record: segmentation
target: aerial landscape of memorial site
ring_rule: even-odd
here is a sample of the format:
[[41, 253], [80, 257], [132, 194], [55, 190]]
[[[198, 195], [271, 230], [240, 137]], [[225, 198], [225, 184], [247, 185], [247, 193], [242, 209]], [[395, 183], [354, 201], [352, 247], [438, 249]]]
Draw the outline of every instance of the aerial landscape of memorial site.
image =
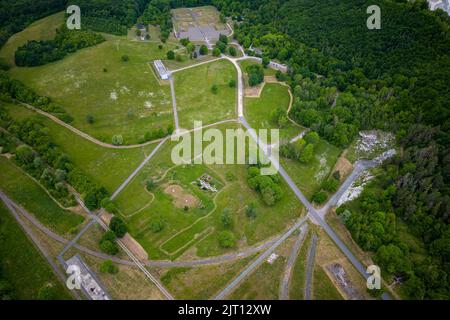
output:
[[[447, 0], [93, 0], [1, 0], [0, 13], [0, 300], [450, 300], [450, 6]], [[173, 159], [181, 140], [195, 144], [194, 137], [202, 139], [179, 163]], [[243, 164], [236, 159], [249, 154], [251, 142], [258, 147], [258, 160], [248, 156]], [[220, 158], [231, 150], [239, 155], [230, 162]], [[268, 142], [259, 138], [261, 132], [268, 132]], [[234, 132], [233, 144], [223, 141]], [[217, 162], [206, 161], [208, 151]], [[268, 167], [276, 167], [276, 172], [265, 174]], [[248, 142], [240, 149], [238, 139]]]

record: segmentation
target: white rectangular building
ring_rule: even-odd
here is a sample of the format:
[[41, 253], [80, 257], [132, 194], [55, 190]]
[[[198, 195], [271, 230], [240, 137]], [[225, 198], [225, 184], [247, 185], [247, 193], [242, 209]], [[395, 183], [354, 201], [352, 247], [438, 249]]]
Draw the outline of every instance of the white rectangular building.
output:
[[161, 60], [155, 60], [154, 62], [154, 66], [157, 71], [159, 75], [162, 80], [168, 80], [171, 74], [169, 70], [166, 68]]

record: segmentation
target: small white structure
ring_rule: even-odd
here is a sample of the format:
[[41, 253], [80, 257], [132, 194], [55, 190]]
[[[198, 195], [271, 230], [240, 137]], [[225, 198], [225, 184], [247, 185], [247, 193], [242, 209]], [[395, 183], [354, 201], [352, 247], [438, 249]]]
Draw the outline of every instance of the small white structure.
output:
[[278, 255], [274, 253], [272, 253], [267, 259], [266, 261], [270, 264], [274, 264], [273, 263], [278, 257]]
[[159, 75], [162, 80], [167, 80], [169, 79], [171, 74], [169, 70], [166, 68], [161, 60], [155, 60], [154, 62], [154, 66], [156, 70], [157, 70]]

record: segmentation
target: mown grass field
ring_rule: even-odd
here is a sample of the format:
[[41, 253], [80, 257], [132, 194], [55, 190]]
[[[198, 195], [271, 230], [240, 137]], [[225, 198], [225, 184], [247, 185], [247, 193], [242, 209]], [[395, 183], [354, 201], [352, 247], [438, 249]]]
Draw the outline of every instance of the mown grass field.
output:
[[[229, 61], [223, 60], [219, 60], [175, 73], [174, 78], [178, 115], [181, 128], [193, 128], [193, 121], [202, 121], [204, 125], [227, 119], [235, 118], [236, 114], [236, 96], [237, 88], [229, 88], [229, 82], [233, 79], [237, 81], [237, 74], [235, 68]], [[212, 93], [212, 85], [217, 86], [217, 94]]]
[[[246, 118], [253, 129], [278, 129], [277, 125], [271, 121], [271, 113], [277, 109], [282, 108], [286, 114], [291, 100], [288, 91], [288, 87], [274, 83], [267, 83], [264, 87], [260, 97], [258, 98], [245, 98], [245, 106], [244, 110]], [[288, 121], [285, 126], [279, 129], [280, 140], [291, 139], [301, 133], [305, 129], [292, 123], [293, 122]]]
[[306, 266], [308, 254], [308, 248], [310, 241], [311, 235], [310, 231], [305, 237], [303, 243], [296, 260], [293, 268], [289, 290], [289, 300], [304, 300], [304, 295], [306, 275]]
[[3, 58], [11, 66], [15, 66], [15, 60], [14, 58], [16, 49], [31, 40], [48, 40], [53, 39], [56, 34], [56, 29], [61, 26], [64, 22], [64, 12], [60, 12], [39, 20], [33, 23], [28, 27], [24, 30], [11, 36], [5, 44], [0, 51], [0, 58]]
[[77, 166], [83, 170], [90, 178], [106, 188], [111, 194], [144, 159], [145, 155], [150, 153], [156, 145], [152, 144], [145, 147], [132, 149], [110, 149], [99, 146], [79, 136], [71, 131], [47, 118], [32, 111], [23, 106], [10, 104], [0, 104], [7, 109], [11, 117], [17, 121], [21, 121], [30, 117], [36, 118], [47, 127], [51, 140], [63, 150]]
[[60, 234], [65, 234], [71, 231], [82, 223], [85, 218], [72, 212], [61, 208], [55, 203], [39, 185], [12, 163], [4, 157], [0, 157], [0, 166], [3, 170], [0, 170], [0, 188], [13, 200], [24, 208], [31, 214], [32, 214], [43, 224]]
[[[247, 181], [247, 170], [245, 165], [190, 165], [174, 166], [171, 161], [171, 151], [174, 143], [166, 143], [149, 163], [126, 189], [117, 198], [116, 203], [127, 221], [132, 234], [141, 244], [149, 254], [151, 259], [164, 258], [175, 258], [181, 254], [200, 256], [212, 256], [221, 254], [259, 242], [284, 230], [293, 220], [301, 215], [303, 208], [286, 184], [280, 184], [284, 194], [282, 199], [270, 208], [264, 204], [259, 194], [249, 188]], [[202, 203], [196, 208], [192, 208], [187, 211], [174, 206], [172, 197], [164, 192], [164, 188], [170, 184], [176, 184], [182, 186], [184, 190], [195, 196]], [[219, 193], [214, 194], [202, 190], [194, 183], [203, 173], [207, 173], [220, 183]], [[237, 242], [236, 247], [231, 249], [224, 249], [219, 246], [218, 236], [220, 232], [229, 229], [234, 233]], [[225, 229], [221, 221], [221, 215], [225, 208], [231, 212], [234, 226]], [[163, 230], [155, 233], [150, 229], [151, 222], [157, 218], [163, 219], [165, 226]], [[255, 203], [257, 207], [257, 216], [253, 219], [246, 217], [245, 209], [251, 203]], [[156, 184], [150, 195], [145, 189], [146, 181], [151, 178]], [[234, 127], [229, 125], [218, 127], [222, 129]], [[227, 181], [227, 176], [233, 175], [232, 181]]]
[[22, 300], [33, 300], [38, 299], [39, 290], [47, 286], [52, 287], [53, 299], [59, 299], [68, 300], [73, 298], [60, 282], [55, 275], [45, 259], [31, 241], [26, 236], [19, 225], [3, 203], [0, 200], [0, 233], [1, 237], [0, 246], [0, 268], [2, 273], [2, 277], [8, 280], [13, 288], [14, 292], [12, 298]]
[[313, 272], [313, 299], [316, 300], [344, 300], [344, 299], [332, 282], [324, 270], [320, 266], [316, 266]]
[[[9, 71], [12, 77], [20, 80], [40, 94], [53, 98], [55, 102], [63, 106], [74, 119], [73, 125], [83, 131], [105, 142], [111, 143], [112, 135], [121, 134], [124, 139], [124, 144], [131, 144], [139, 142], [147, 131], [161, 128], [166, 129], [173, 121], [170, 91], [169, 87], [160, 85], [149, 65], [153, 60], [164, 58], [167, 50], [174, 45], [164, 44], [165, 49], [160, 50], [157, 43], [149, 43], [130, 41], [123, 37], [105, 35], [106, 41], [94, 47], [87, 48], [70, 55], [62, 60], [42, 66], [30, 68], [14, 68]], [[22, 39], [36, 38], [50, 26], [55, 27], [58, 20], [52, 16], [42, 20], [36, 27], [25, 29], [21, 34]], [[4, 55], [10, 55], [21, 42], [15, 40], [5, 50]], [[90, 114], [95, 121], [91, 124], [85, 119]], [[129, 61], [122, 61], [122, 56], [129, 56]]]
[[310, 163], [304, 164], [297, 160], [280, 157], [280, 163], [307, 198], [311, 199], [314, 193], [319, 190], [321, 185], [329, 176], [335, 164], [341, 153], [340, 149], [332, 145], [321, 139], [320, 142], [315, 145], [314, 158]]

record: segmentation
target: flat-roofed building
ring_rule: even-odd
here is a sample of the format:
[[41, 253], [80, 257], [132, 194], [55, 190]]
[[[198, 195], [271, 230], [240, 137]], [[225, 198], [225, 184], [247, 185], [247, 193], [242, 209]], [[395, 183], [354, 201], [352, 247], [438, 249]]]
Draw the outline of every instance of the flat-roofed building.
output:
[[159, 75], [162, 80], [168, 80], [171, 74], [169, 70], [166, 68], [161, 60], [155, 60], [154, 62], [154, 66], [157, 71]]
[[288, 66], [284, 64], [279, 63], [274, 61], [270, 61], [269, 66], [274, 69], [278, 70], [284, 73], [286, 73], [288, 70]]

